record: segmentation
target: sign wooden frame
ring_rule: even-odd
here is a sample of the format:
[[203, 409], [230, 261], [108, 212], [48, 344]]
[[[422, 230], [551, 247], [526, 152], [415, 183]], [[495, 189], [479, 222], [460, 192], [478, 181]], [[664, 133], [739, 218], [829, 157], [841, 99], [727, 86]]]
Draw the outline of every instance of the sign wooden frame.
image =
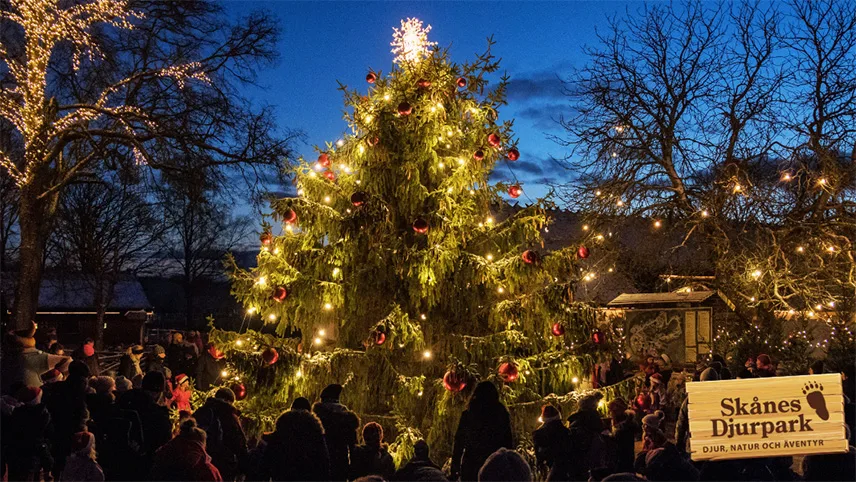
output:
[[845, 436], [844, 399], [840, 374], [817, 375], [696, 382], [687, 383], [690, 440], [689, 444], [692, 461], [716, 460], [848, 452], [848, 442]]

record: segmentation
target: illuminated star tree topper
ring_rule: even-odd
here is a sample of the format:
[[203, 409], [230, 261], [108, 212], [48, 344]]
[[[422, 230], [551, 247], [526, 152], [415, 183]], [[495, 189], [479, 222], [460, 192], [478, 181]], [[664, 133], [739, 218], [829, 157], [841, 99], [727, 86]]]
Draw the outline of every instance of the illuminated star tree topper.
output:
[[415, 18], [409, 18], [401, 21], [401, 28], [394, 28], [393, 41], [390, 43], [393, 48], [391, 52], [396, 55], [394, 62], [399, 64], [417, 62], [426, 57], [431, 47], [437, 45], [437, 42], [429, 42], [428, 35], [432, 27], [429, 25], [423, 29], [423, 22]]

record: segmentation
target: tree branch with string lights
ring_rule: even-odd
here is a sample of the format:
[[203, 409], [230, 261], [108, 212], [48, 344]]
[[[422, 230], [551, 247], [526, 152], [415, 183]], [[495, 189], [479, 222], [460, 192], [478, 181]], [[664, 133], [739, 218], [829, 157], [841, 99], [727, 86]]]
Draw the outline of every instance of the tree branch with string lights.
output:
[[692, 0], [680, 6], [656, 5], [610, 21], [609, 29], [599, 36], [600, 45], [587, 49], [588, 63], [565, 86], [579, 115], [562, 121], [568, 135], [557, 140], [572, 148], [566, 164], [582, 181], [565, 187], [562, 197], [584, 204], [592, 224], [602, 230], [625, 219], [647, 219], [655, 236], [667, 230], [681, 231], [683, 242], [673, 250], [709, 247], [710, 273], [716, 276], [716, 287], [727, 294], [747, 320], [775, 313], [778, 319], [824, 320], [843, 332], [853, 321], [856, 284], [856, 189], [856, 35], [856, 7], [846, 2], [794, 0], [787, 5], [762, 6], [751, 2], [720, 6]]
[[339, 142], [319, 148], [317, 161], [301, 161], [292, 170], [298, 196], [272, 200], [275, 224], [262, 233], [258, 267], [244, 271], [231, 264], [233, 292], [251, 316], [275, 327], [276, 334], [249, 330], [241, 333], [214, 330], [211, 335], [228, 360], [226, 382], [247, 396], [241, 403], [244, 414], [256, 420], [255, 429], [267, 429], [295, 396], [315, 397], [327, 383], [346, 383], [344, 401], [365, 420], [378, 420], [398, 436], [393, 448], [398, 459], [407, 458], [410, 443], [425, 436], [439, 455], [448, 455], [458, 417], [475, 382], [487, 379], [498, 383], [521, 432], [536, 424], [538, 403], [547, 396], [569, 408], [598, 355], [605, 352], [605, 337], [596, 328], [593, 309], [573, 301], [572, 290], [587, 252], [573, 246], [547, 253], [542, 249], [542, 234], [550, 222], [547, 201], [537, 200], [525, 208], [512, 209], [505, 200], [523, 194], [519, 182], [490, 184], [488, 178], [498, 161], [512, 163], [520, 157], [510, 121], [498, 123], [498, 110], [505, 102], [505, 77], [491, 89], [487, 81], [500, 67], [489, 49], [472, 62], [457, 65], [449, 60], [449, 52], [432, 46], [420, 21], [410, 18], [396, 31], [393, 44], [396, 63], [388, 74], [370, 70], [367, 93], [343, 87], [349, 133]]

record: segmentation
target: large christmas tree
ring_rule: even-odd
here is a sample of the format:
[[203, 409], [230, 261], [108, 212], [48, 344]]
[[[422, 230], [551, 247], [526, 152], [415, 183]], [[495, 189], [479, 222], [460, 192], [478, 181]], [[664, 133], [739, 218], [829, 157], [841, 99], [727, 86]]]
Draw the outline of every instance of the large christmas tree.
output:
[[504, 200], [522, 195], [519, 183], [488, 183], [496, 163], [516, 161], [519, 155], [509, 122], [497, 123], [497, 109], [504, 104], [505, 77], [491, 90], [486, 79], [497, 71], [498, 63], [489, 51], [471, 63], [454, 64], [446, 52], [431, 45], [421, 23], [411, 18], [394, 35], [395, 64], [390, 73], [368, 72], [366, 94], [343, 87], [349, 136], [320, 150], [317, 162], [301, 162], [292, 170], [298, 196], [272, 201], [278, 234], [265, 230], [257, 269], [243, 270], [232, 265], [234, 293], [250, 315], [276, 327], [276, 334], [249, 330], [239, 333], [214, 330], [212, 336], [229, 361], [224, 379], [248, 395], [242, 403], [243, 412], [266, 430], [296, 396], [315, 398], [327, 383], [346, 384], [343, 401], [366, 421], [376, 420], [397, 437], [393, 448], [398, 458], [408, 457], [411, 442], [424, 436], [439, 456], [449, 453], [457, 420], [476, 381], [489, 379], [499, 384], [518, 433], [537, 426], [538, 411], [545, 397], [569, 411], [604, 342], [590, 308], [573, 302], [573, 287], [588, 257], [588, 248], [576, 244], [551, 253], [542, 252], [542, 234], [550, 222], [545, 201], [534, 201], [525, 208], [512, 207]]

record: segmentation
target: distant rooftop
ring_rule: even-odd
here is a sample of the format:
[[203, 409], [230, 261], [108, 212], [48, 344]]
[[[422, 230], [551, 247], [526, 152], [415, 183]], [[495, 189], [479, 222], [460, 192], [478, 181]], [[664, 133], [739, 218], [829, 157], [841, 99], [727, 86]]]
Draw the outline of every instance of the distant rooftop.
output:
[[684, 291], [680, 292], [652, 293], [623, 293], [615, 298], [606, 305], [610, 307], [617, 307], [634, 305], [655, 304], [690, 303], [698, 303], [706, 300], [717, 293], [714, 291]]

